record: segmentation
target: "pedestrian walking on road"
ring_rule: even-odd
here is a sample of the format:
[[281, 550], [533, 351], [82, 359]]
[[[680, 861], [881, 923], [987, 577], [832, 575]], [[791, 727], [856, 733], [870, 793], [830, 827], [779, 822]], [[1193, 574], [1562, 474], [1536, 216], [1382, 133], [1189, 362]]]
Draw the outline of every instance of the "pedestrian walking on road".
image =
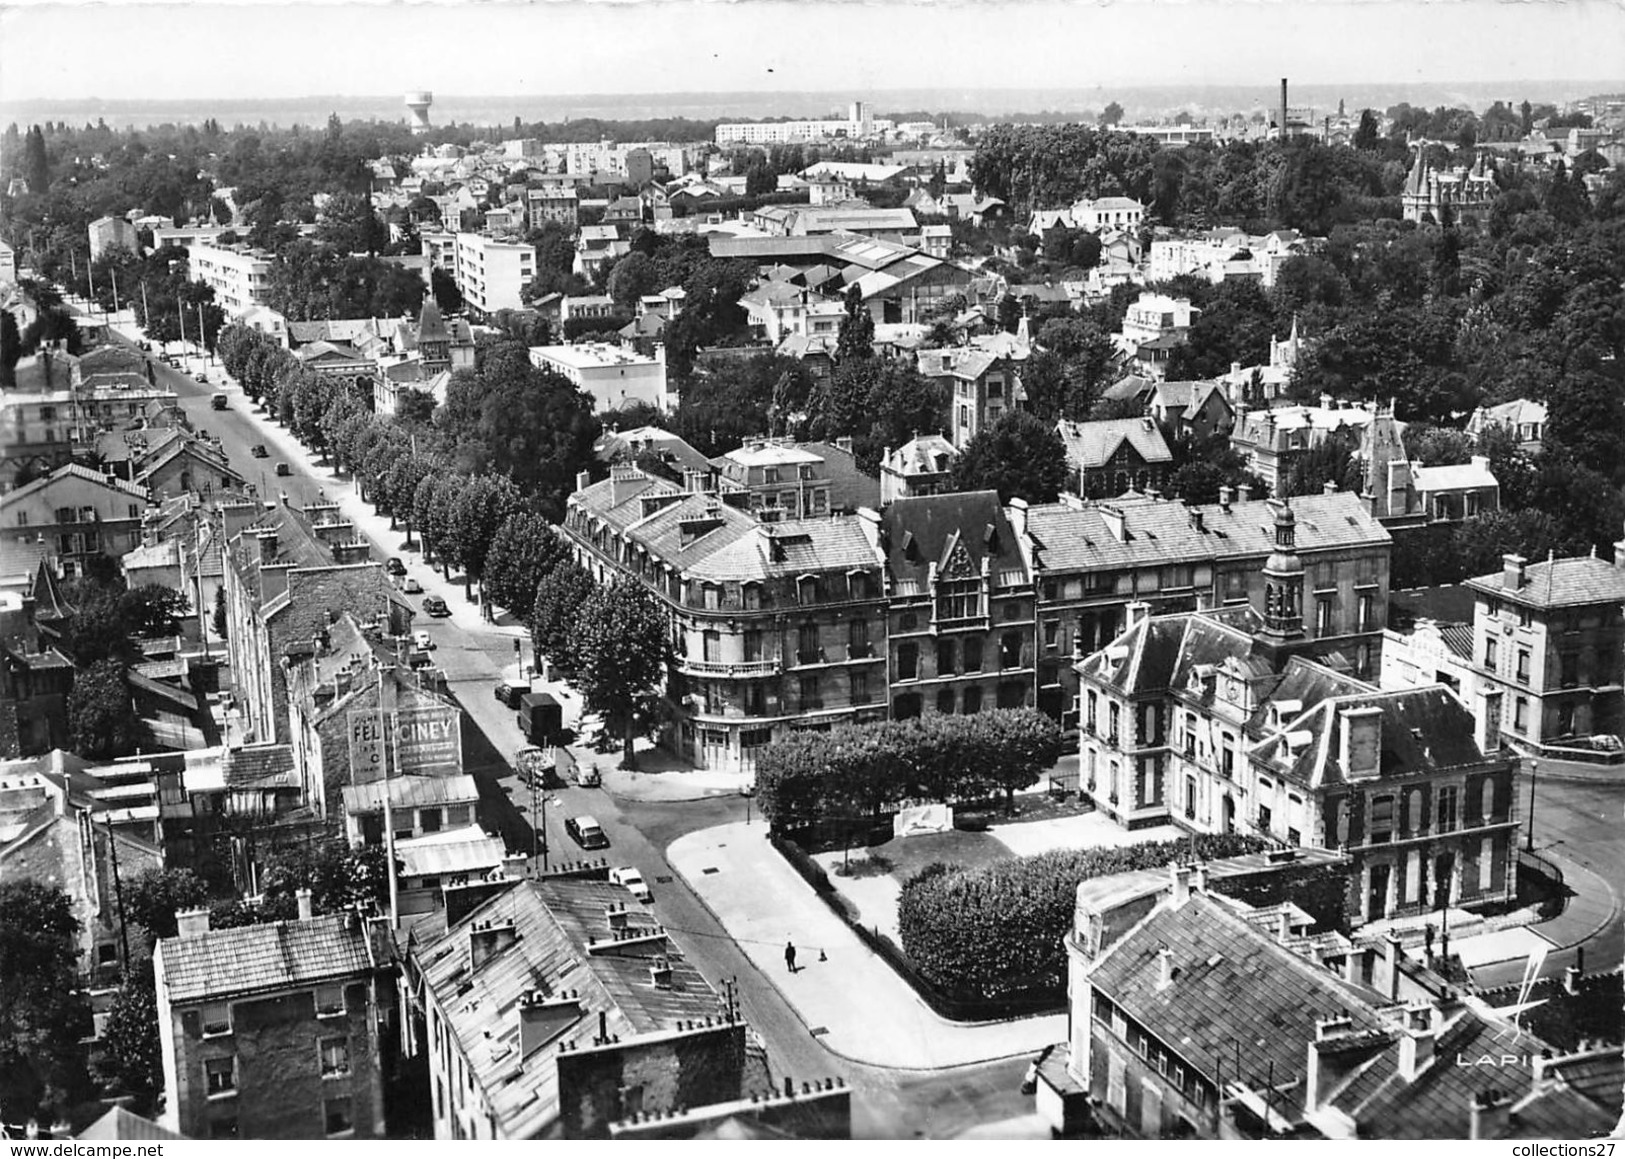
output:
[[793, 942], [787, 942], [784, 955], [787, 966], [790, 973], [794, 974], [797, 970], [796, 961], [796, 949]]

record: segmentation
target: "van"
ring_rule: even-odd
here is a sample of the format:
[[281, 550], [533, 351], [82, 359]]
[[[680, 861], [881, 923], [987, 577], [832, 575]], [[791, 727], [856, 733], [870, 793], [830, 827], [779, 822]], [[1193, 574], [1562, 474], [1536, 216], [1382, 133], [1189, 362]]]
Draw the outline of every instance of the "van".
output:
[[611, 843], [596, 820], [589, 816], [567, 818], [565, 822], [566, 832], [584, 849], [606, 848]]
[[560, 732], [562, 728], [562, 707], [548, 692], [534, 693], [525, 692], [519, 698], [517, 723], [527, 742], [534, 745], [550, 745], [560, 743]]
[[222, 411], [228, 409], [229, 404], [226, 394], [215, 394], [212, 399], [212, 409]]

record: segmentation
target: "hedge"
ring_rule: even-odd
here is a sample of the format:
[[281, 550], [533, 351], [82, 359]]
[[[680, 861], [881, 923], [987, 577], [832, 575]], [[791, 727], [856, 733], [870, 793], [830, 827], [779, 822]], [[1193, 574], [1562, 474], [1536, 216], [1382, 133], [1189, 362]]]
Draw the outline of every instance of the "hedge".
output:
[[772, 844], [810, 886], [821, 895], [834, 894], [834, 888], [822, 866], [809, 855], [796, 843], [783, 837], [776, 833], [770, 832], [769, 839]]
[[1197, 835], [1192, 838], [1124, 847], [1063, 851], [1006, 859], [980, 868], [922, 871], [904, 885], [899, 901], [899, 924], [903, 950], [920, 975], [935, 988], [956, 1001], [993, 1000], [1042, 992], [1065, 997], [1066, 957], [1062, 941], [1073, 924], [1077, 886], [1082, 880], [1192, 859], [1209, 860], [1258, 852], [1269, 846], [1261, 838], [1239, 835]]

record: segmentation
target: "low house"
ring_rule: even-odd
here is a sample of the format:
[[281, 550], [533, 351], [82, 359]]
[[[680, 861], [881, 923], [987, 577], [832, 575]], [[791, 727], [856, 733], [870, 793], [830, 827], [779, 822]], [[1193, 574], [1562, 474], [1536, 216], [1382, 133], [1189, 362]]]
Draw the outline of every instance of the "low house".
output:
[[1070, 489], [1078, 495], [1090, 498], [1108, 498], [1134, 491], [1144, 493], [1165, 488], [1173, 467], [1173, 455], [1158, 424], [1150, 418], [1077, 421], [1060, 420], [1055, 427], [1065, 448]]
[[1235, 424], [1236, 412], [1220, 383], [1213, 381], [1165, 382], [1156, 383], [1149, 400], [1149, 413], [1172, 438], [1187, 438], [1196, 441], [1228, 437]]
[[1522, 449], [1533, 454], [1543, 448], [1548, 418], [1547, 408], [1544, 404], [1524, 399], [1519, 399], [1499, 405], [1477, 408], [1469, 420], [1466, 430], [1475, 440], [1480, 439], [1489, 429], [1500, 428], [1511, 430], [1515, 435]]

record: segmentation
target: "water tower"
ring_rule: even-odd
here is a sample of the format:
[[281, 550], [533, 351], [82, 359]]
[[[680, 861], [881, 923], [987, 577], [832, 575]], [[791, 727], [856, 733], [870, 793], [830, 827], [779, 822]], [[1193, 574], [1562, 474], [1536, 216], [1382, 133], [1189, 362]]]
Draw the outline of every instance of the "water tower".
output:
[[432, 93], [424, 90], [407, 92], [403, 101], [412, 114], [411, 125], [414, 134], [428, 133], [432, 128], [428, 114], [433, 101]]

